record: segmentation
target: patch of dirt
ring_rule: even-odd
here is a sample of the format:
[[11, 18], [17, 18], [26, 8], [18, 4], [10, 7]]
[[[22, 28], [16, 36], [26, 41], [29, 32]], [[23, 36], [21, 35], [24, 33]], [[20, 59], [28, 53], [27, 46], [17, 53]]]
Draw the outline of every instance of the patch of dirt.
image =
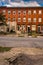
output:
[[8, 64], [13, 65], [43, 65], [43, 49], [41, 48], [26, 48], [20, 47], [22, 48], [13, 48], [9, 51], [8, 52], [0, 53], [0, 65], [10, 65]]
[[43, 55], [38, 55], [32, 56], [34, 55], [28, 55], [20, 53], [21, 54], [16, 55], [16, 56], [9, 59], [8, 58], [9, 65], [43, 65], [43, 56], [42, 58]]

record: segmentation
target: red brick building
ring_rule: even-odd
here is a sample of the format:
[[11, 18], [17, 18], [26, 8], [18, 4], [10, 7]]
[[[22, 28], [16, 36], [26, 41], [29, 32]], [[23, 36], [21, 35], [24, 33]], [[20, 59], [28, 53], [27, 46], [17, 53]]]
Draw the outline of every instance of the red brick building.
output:
[[14, 30], [15, 31], [20, 30], [24, 30], [28, 32], [33, 31], [39, 32], [43, 32], [43, 7], [0, 7], [0, 13], [3, 12], [3, 14], [4, 14], [6, 18], [6, 22], [8, 25], [9, 30]]

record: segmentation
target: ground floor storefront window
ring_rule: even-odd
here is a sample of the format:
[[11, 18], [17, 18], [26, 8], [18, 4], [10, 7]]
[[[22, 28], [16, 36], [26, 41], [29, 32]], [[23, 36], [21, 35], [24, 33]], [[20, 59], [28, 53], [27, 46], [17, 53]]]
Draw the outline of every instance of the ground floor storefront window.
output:
[[25, 32], [26, 31], [28, 33], [36, 32], [40, 33], [43, 32], [43, 26], [39, 25], [26, 25], [28, 26], [24, 25], [18, 25], [17, 27], [19, 32], [20, 31]]
[[32, 25], [32, 31], [36, 31], [36, 25]]

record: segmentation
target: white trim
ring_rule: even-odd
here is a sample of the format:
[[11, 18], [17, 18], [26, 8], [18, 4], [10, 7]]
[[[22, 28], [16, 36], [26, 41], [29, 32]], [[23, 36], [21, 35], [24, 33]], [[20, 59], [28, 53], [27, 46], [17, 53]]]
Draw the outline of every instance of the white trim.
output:
[[26, 26], [29, 27], [30, 27], [30, 25]]

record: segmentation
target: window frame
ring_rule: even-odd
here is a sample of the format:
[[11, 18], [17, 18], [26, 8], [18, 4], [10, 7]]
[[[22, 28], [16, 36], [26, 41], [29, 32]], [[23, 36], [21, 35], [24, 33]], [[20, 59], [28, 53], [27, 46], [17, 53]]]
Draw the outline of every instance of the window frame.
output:
[[37, 18], [33, 18], [33, 22], [37, 22]]
[[26, 17], [24, 17], [23, 20], [23, 22], [26, 22]]
[[8, 15], [12, 13], [10, 12], [12, 11], [8, 10]]
[[28, 10], [28, 15], [31, 15], [32, 12], [30, 11], [32, 10]]
[[18, 21], [19, 22], [21, 22], [21, 18], [19, 16]]
[[38, 18], [38, 22], [42, 22], [42, 18]]
[[31, 18], [28, 18], [28, 22], [31, 22]]

